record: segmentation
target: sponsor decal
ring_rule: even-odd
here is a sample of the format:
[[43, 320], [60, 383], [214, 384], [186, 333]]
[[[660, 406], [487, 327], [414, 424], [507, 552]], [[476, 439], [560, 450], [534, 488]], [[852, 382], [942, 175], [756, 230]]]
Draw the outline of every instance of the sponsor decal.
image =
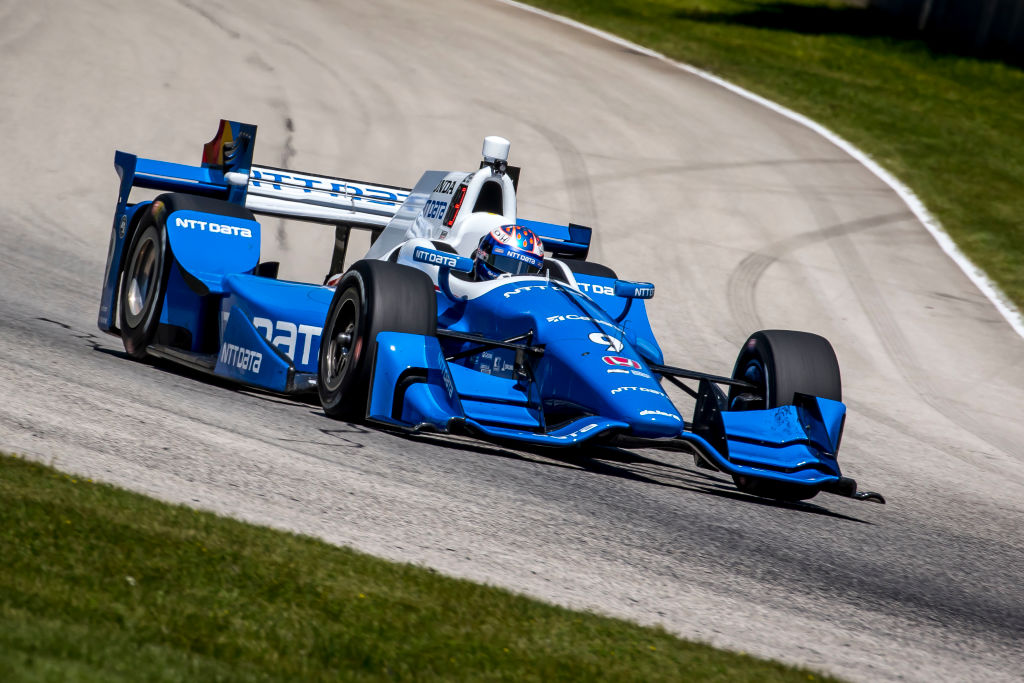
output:
[[438, 358], [438, 363], [441, 370], [446, 392], [450, 400], [454, 397], [455, 387], [453, 379], [443, 354], [439, 353]]
[[504, 292], [504, 297], [507, 298], [518, 294], [527, 292], [531, 290], [536, 290], [547, 289], [550, 287], [547, 285], [531, 285], [527, 286], [519, 287], [514, 290]]
[[641, 392], [659, 395], [663, 395], [663, 393], [659, 390], [635, 386], [620, 386], [610, 392], [613, 395], [623, 392], [633, 392], [631, 391]]
[[614, 374], [630, 374], [647, 379], [651, 378], [650, 374], [635, 369], [629, 370], [618, 368], [608, 368], [605, 373]]
[[302, 353], [301, 363], [306, 365], [309, 361], [313, 338], [319, 338], [322, 332], [322, 328], [303, 324], [298, 325], [288, 321], [272, 321], [266, 318], [254, 317], [252, 321], [253, 326], [263, 334], [267, 340], [281, 351], [294, 362], [296, 349], [301, 349]]
[[609, 365], [623, 367], [630, 367], [639, 370], [641, 367], [638, 361], [620, 356], [615, 356], [607, 355], [602, 357], [602, 360]]
[[202, 231], [227, 235], [233, 235], [248, 238], [252, 238], [252, 233], [250, 229], [244, 227], [222, 224], [194, 219], [188, 219], [180, 217], [175, 217], [175, 227]]
[[479, 365], [475, 368], [484, 374], [511, 377], [510, 373], [514, 370], [514, 365], [510, 363], [501, 355], [493, 352], [486, 351], [480, 354]]
[[219, 358], [220, 362], [245, 372], [259, 373], [262, 359], [262, 353], [232, 344], [226, 343], [222, 345]]
[[624, 347], [623, 342], [608, 335], [600, 332], [594, 332], [589, 335], [589, 340], [595, 343], [606, 347], [606, 350], [612, 352], [620, 352]]
[[567, 435], [561, 436], [556, 436], [550, 437], [561, 440], [567, 440], [574, 439], [598, 427], [598, 423], [590, 423]]
[[417, 247], [414, 251], [414, 260], [443, 267], [455, 268], [459, 262], [457, 256], [440, 252], [429, 250], [422, 247]]
[[681, 422], [681, 419], [678, 415], [659, 410], [644, 410], [640, 412], [641, 416], [655, 415], [659, 416], [668, 417]]
[[423, 216], [428, 219], [435, 219], [440, 220], [444, 215], [447, 209], [448, 202], [432, 199], [427, 201], [422, 211]]
[[596, 423], [591, 423], [575, 431], [568, 435], [568, 438], [574, 438], [578, 436], [586, 433], [592, 430], [598, 426]]
[[251, 187], [287, 192], [301, 191], [308, 194], [314, 191], [324, 192], [340, 199], [368, 202], [392, 207], [406, 199], [409, 193], [404, 191], [394, 192], [383, 188], [367, 186], [338, 180], [306, 176], [292, 172], [288, 173], [266, 169], [255, 169], [251, 171]]
[[122, 238], [125, 236], [128, 222], [126, 214], [122, 216], [119, 223], [119, 237]]
[[505, 246], [500, 245], [494, 247], [493, 252], [496, 255], [503, 256], [525, 262], [540, 268], [542, 260], [533, 255], [513, 250]]
[[569, 321], [580, 321], [591, 322], [600, 325], [612, 328], [617, 331], [621, 331], [621, 329], [615, 324], [605, 320], [577, 314], [568, 314], [566, 315], [560, 315], [550, 316], [546, 318], [546, 321], [551, 323]]
[[614, 291], [613, 287], [596, 284], [591, 284], [577, 281], [577, 285], [581, 290], [595, 294], [614, 296]]
[[437, 186], [433, 189], [432, 193], [440, 193], [449, 195], [453, 193], [458, 183], [454, 180], [448, 180], [446, 179], [439, 182]]
[[617, 296], [633, 299], [633, 298], [648, 299], [653, 297], [655, 290], [653, 284], [644, 282], [631, 282], [619, 280], [615, 282], [614, 291]]

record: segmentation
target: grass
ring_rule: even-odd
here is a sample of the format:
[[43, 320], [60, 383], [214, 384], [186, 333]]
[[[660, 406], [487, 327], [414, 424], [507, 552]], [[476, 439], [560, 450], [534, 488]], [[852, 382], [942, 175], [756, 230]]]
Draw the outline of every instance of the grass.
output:
[[1024, 308], [1024, 71], [995, 61], [938, 53], [886, 15], [836, 2], [805, 0], [527, 0], [533, 4], [627, 38], [674, 58], [710, 71], [815, 119], [859, 147], [914, 190], [975, 265], [984, 269], [1018, 308]]
[[796, 681], [821, 680], [816, 674], [674, 638], [663, 630], [555, 607], [502, 590], [444, 577], [426, 569], [384, 561], [309, 538], [249, 525], [152, 499], [62, 473], [45, 466], [0, 454], [0, 667], [5, 681], [377, 680], [619, 680]]

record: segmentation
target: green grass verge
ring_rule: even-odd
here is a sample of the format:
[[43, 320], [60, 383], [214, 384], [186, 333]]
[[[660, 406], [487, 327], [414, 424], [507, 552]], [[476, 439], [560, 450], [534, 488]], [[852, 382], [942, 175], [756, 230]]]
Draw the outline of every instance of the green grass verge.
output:
[[615, 680], [804, 681], [822, 679], [819, 675], [677, 639], [663, 630], [550, 606], [503, 590], [445, 577], [422, 568], [388, 562], [309, 538], [249, 525], [87, 481], [15, 457], [0, 455], [0, 668], [4, 681], [152, 681], [402, 679], [507, 680]]
[[526, 0], [532, 4], [610, 32], [716, 74], [813, 118], [859, 147], [914, 190], [966, 254], [994, 280], [1017, 306], [1024, 309], [1024, 71], [1000, 63], [932, 52], [924, 42], [906, 34], [887, 16], [840, 3], [816, 0]]

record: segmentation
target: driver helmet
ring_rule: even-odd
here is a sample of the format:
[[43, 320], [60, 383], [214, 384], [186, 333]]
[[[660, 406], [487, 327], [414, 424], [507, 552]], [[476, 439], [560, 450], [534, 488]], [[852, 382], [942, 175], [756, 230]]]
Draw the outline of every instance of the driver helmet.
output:
[[511, 224], [494, 228], [482, 238], [474, 255], [474, 271], [478, 280], [492, 280], [502, 275], [526, 275], [540, 273], [543, 263], [543, 245], [541, 240], [532, 229], [523, 226]]

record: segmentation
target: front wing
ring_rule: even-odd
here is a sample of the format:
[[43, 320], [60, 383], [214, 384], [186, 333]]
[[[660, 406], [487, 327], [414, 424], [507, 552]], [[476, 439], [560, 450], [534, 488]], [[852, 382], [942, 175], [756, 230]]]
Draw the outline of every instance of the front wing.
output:
[[813, 487], [845, 495], [855, 495], [856, 484], [842, 476], [836, 459], [846, 411], [841, 402], [798, 394], [796, 404], [768, 410], [726, 411], [723, 392], [703, 379], [693, 421], [682, 426], [675, 439], [630, 439], [628, 423], [599, 416], [587, 416], [545, 431], [532, 419], [523, 395], [505, 391], [490, 377], [447, 362], [437, 337], [387, 332], [378, 335], [366, 418], [373, 422], [404, 430], [470, 434], [494, 440], [506, 440], [547, 447], [567, 447], [591, 441], [656, 448], [688, 443], [714, 468], [735, 476], [745, 476]]

